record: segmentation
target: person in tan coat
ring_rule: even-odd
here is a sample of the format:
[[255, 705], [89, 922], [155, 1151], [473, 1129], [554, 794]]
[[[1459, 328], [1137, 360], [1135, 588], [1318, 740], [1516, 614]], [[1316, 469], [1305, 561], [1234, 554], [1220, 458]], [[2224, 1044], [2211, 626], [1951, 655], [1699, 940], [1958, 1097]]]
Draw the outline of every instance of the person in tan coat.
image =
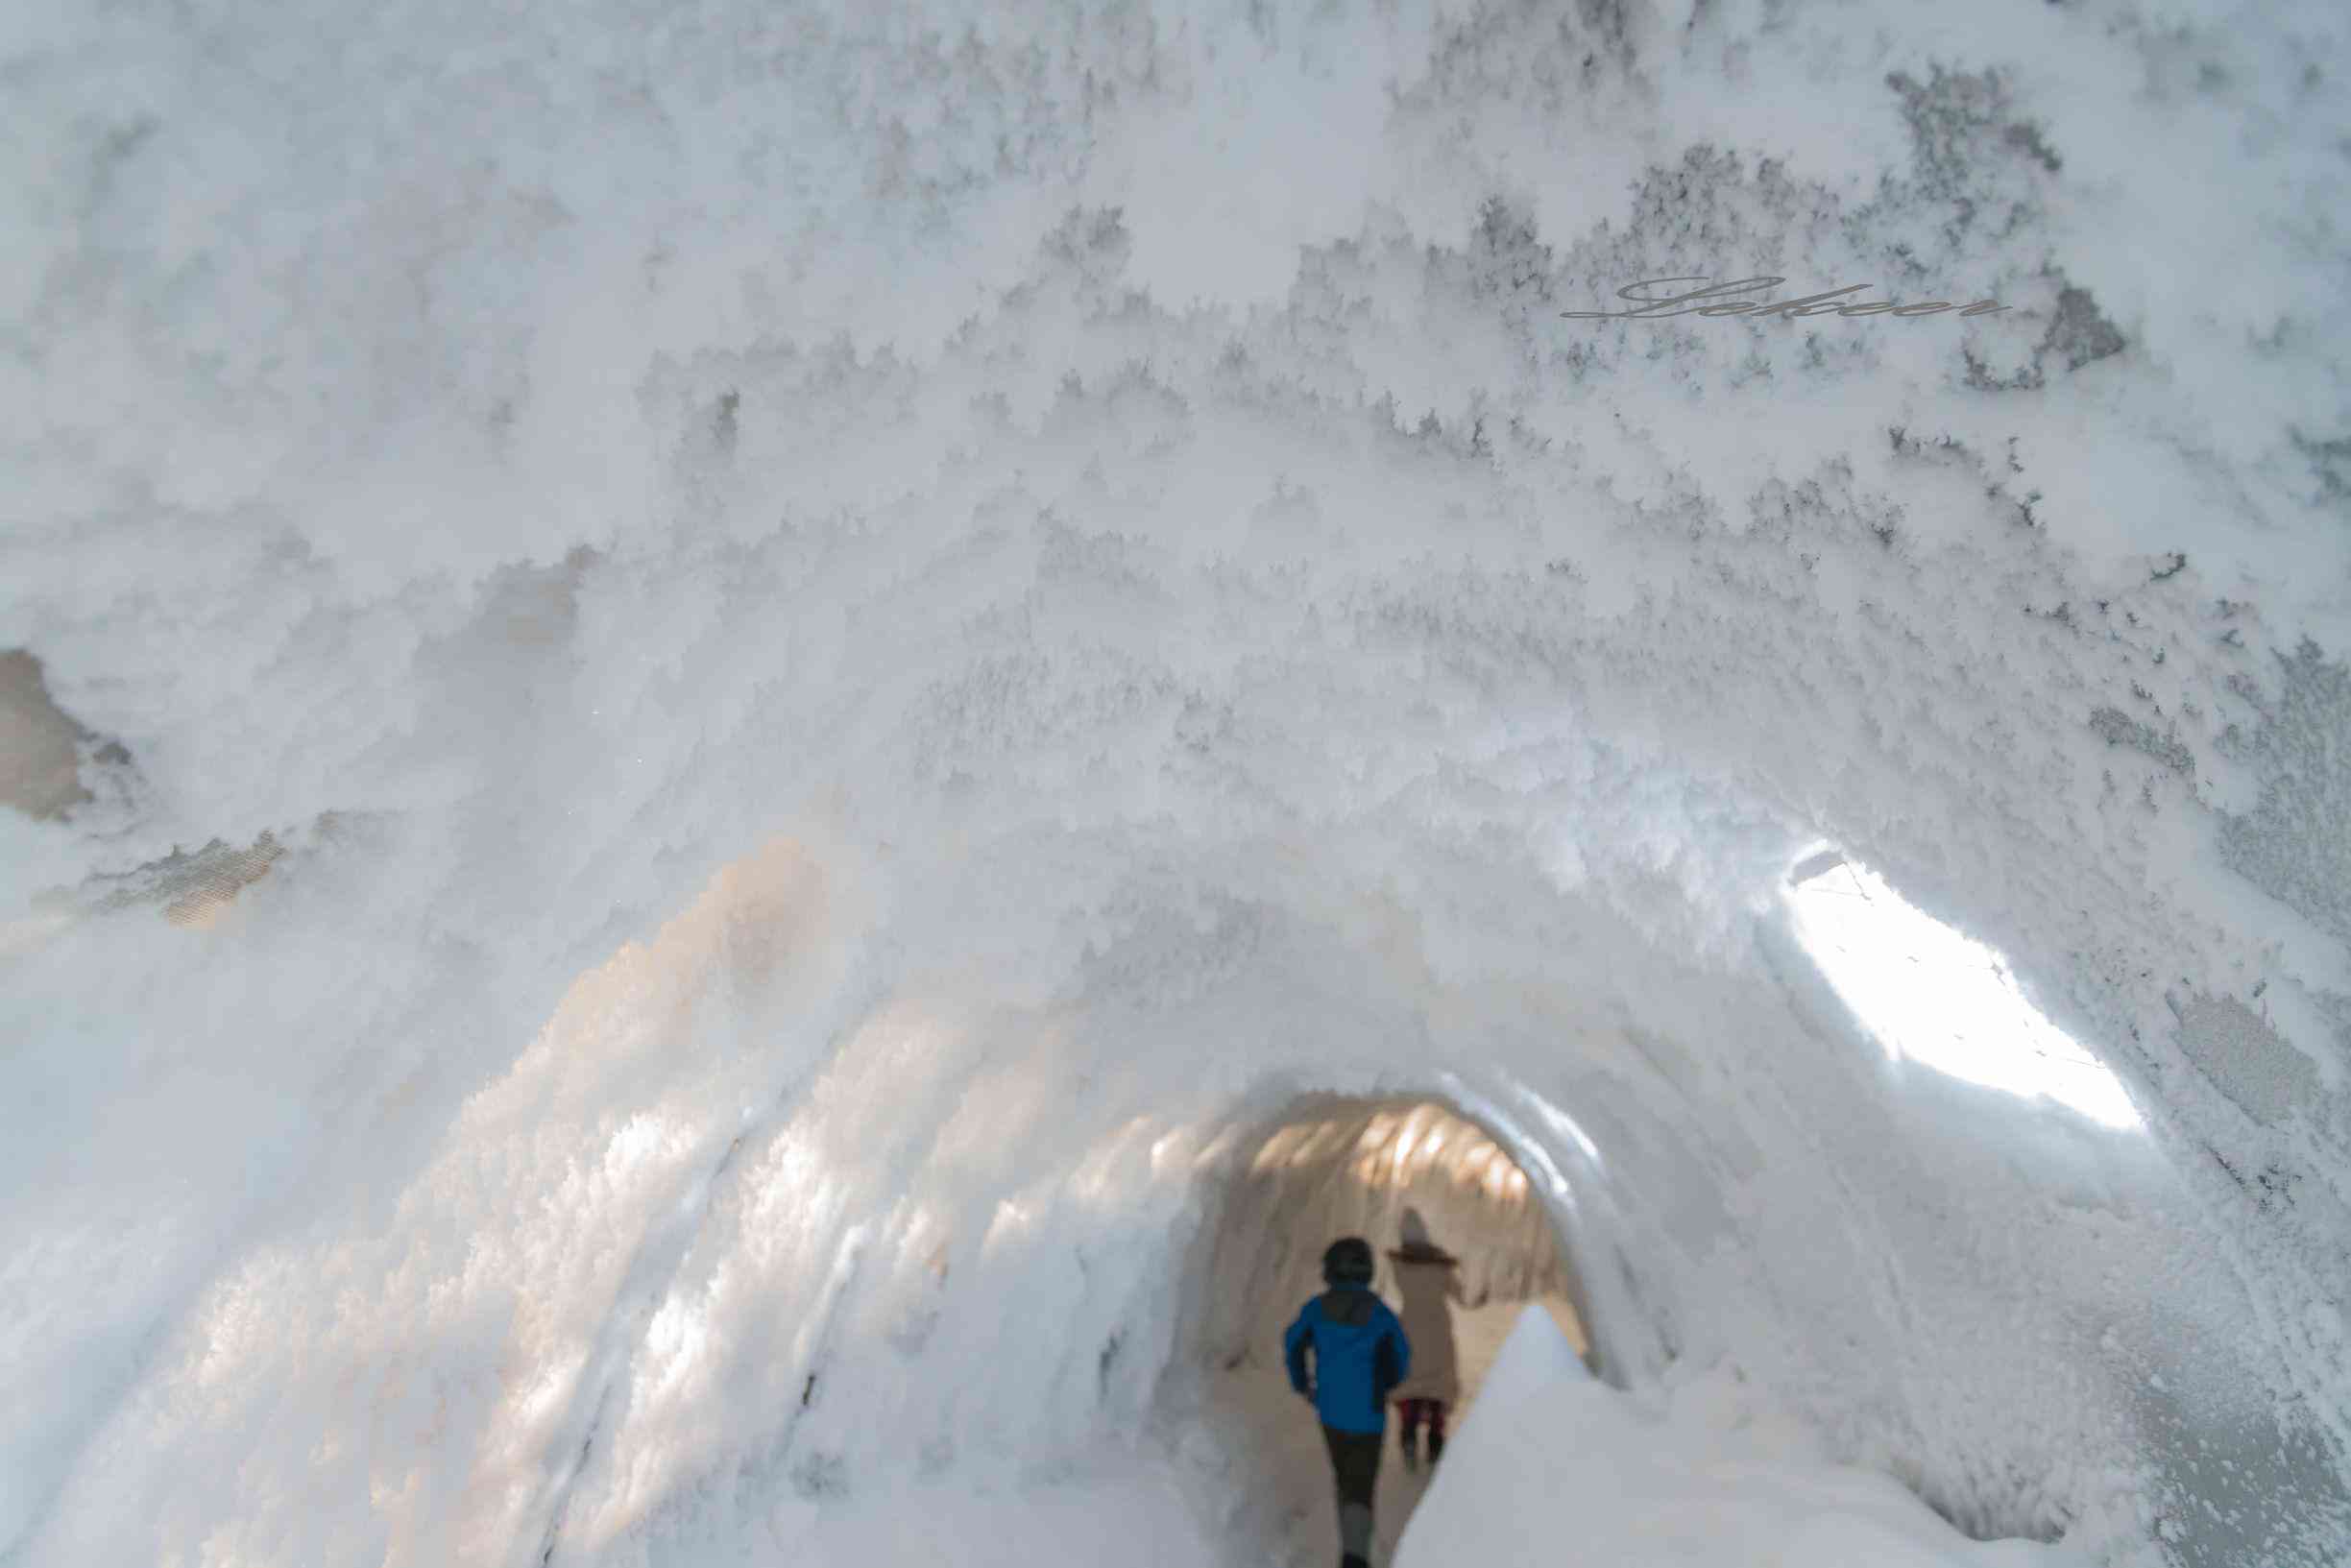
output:
[[1401, 1247], [1388, 1251], [1401, 1301], [1400, 1317], [1414, 1352], [1408, 1377], [1394, 1389], [1404, 1461], [1408, 1470], [1418, 1469], [1420, 1434], [1427, 1430], [1427, 1459], [1433, 1466], [1443, 1451], [1446, 1411], [1459, 1398], [1458, 1358], [1448, 1302], [1466, 1302], [1458, 1260], [1433, 1242], [1418, 1210], [1407, 1207], [1400, 1222]]

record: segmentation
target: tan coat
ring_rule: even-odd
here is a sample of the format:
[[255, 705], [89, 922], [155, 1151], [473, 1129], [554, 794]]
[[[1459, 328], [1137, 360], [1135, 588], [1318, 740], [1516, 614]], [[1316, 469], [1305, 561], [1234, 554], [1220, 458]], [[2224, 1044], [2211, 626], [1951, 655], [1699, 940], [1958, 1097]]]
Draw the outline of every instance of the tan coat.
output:
[[1433, 1249], [1424, 1254], [1393, 1251], [1389, 1253], [1401, 1304], [1398, 1311], [1410, 1347], [1410, 1374], [1394, 1392], [1393, 1399], [1432, 1399], [1450, 1405], [1458, 1400], [1460, 1388], [1457, 1352], [1447, 1300], [1466, 1303], [1457, 1264]]

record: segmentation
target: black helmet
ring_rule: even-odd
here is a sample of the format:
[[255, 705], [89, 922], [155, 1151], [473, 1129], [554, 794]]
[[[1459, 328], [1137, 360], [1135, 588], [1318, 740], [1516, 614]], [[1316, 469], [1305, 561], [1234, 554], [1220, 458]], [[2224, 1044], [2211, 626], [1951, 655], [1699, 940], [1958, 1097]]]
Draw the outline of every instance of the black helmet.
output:
[[1373, 1279], [1375, 1266], [1372, 1250], [1365, 1239], [1350, 1236], [1334, 1241], [1324, 1252], [1321, 1265], [1323, 1279], [1329, 1286], [1369, 1286]]

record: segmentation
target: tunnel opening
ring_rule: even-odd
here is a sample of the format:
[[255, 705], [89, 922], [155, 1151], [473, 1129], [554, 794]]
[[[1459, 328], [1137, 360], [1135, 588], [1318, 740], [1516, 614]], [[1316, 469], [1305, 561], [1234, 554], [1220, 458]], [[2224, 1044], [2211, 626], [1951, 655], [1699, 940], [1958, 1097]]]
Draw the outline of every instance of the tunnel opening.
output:
[[[1443, 1395], [1445, 1424], [1455, 1432], [1471, 1411], [1495, 1355], [1528, 1305], [1543, 1308], [1590, 1371], [1605, 1366], [1588, 1327], [1588, 1297], [1539, 1182], [1522, 1167], [1510, 1140], [1442, 1095], [1300, 1094], [1232, 1136], [1187, 1261], [1185, 1298], [1158, 1404], [1217, 1487], [1201, 1501], [1212, 1531], [1251, 1560], [1320, 1559], [1337, 1529], [1329, 1465], [1315, 1414], [1292, 1392], [1283, 1357], [1283, 1333], [1303, 1303], [1322, 1291], [1321, 1254], [1339, 1236], [1364, 1237], [1377, 1260], [1372, 1291], [1415, 1331], [1416, 1374], [1437, 1371], [1398, 1392]], [[1433, 1474], [1424, 1433], [1413, 1463], [1406, 1459], [1398, 1410], [1391, 1408], [1380, 1461], [1374, 1561], [1388, 1561]], [[1422, 1299], [1409, 1311], [1401, 1286], [1409, 1238], [1443, 1256], [1451, 1284], [1441, 1319]], [[1449, 1345], [1430, 1339], [1434, 1321], [1449, 1329]]]

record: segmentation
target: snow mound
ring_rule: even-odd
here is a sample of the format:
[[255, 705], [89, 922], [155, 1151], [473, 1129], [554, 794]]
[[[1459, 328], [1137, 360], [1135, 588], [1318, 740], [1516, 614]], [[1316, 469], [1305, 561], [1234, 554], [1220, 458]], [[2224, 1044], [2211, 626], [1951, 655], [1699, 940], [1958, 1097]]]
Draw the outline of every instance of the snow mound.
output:
[[1532, 1303], [1523, 1310], [1402, 1537], [1394, 1568], [1434, 1568], [1472, 1561], [1486, 1568], [1556, 1568], [1563, 1560], [1646, 1568], [2064, 1568], [2089, 1560], [2065, 1549], [2019, 1540], [1970, 1542], [1885, 1475], [1829, 1462], [1795, 1430], [1757, 1422], [1747, 1409], [1734, 1374], [1722, 1370], [1684, 1381], [1668, 1395], [1648, 1403], [1596, 1382], [1547, 1312]]

